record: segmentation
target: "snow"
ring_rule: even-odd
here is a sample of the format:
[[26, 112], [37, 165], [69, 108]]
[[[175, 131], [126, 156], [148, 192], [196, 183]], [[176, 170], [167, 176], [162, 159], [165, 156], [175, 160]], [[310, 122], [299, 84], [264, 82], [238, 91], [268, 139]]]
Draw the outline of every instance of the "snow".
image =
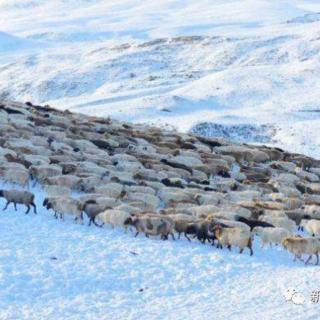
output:
[[[75, 224], [71, 217], [66, 217], [65, 223], [54, 219], [53, 215], [41, 206], [45, 194], [38, 186], [30, 190], [36, 194], [36, 202], [39, 213], [24, 215], [25, 207], [18, 205], [18, 212], [11, 206], [0, 214], [0, 319], [8, 320], [19, 319], [149, 319], [206, 319], [211, 316], [216, 319], [272, 319], [317, 319], [319, 305], [310, 301], [311, 291], [320, 289], [318, 267], [292, 262], [292, 256], [279, 248], [260, 249], [259, 240], [254, 241], [254, 254], [251, 258], [246, 250], [241, 256], [235, 249], [230, 252], [194, 241], [190, 243], [185, 239], [164, 241], [156, 239], [147, 239], [143, 236], [135, 237], [130, 231], [126, 235], [122, 229], [112, 229], [108, 226], [101, 228]], [[306, 302], [302, 305], [296, 305], [291, 301], [286, 301], [284, 293], [291, 287], [304, 296]], [[4, 207], [5, 201], [1, 198], [0, 207]]]
[[[111, 116], [125, 121], [146, 122], [209, 134], [219, 135], [236, 140], [271, 144], [320, 158], [319, 118], [320, 30], [320, 2], [316, 0], [173, 0], [151, 1], [123, 0], [54, 0], [0, 0], [0, 10], [3, 18], [0, 22], [0, 96], [37, 103], [48, 103], [56, 107], [101, 116]], [[12, 207], [0, 214], [0, 319], [10, 320], [23, 319], [206, 319], [318, 319], [319, 304], [310, 303], [311, 290], [320, 290], [318, 268], [292, 262], [292, 257], [281, 248], [259, 250], [259, 241], [254, 242], [254, 256], [219, 250], [197, 242], [148, 240], [141, 236], [135, 238], [119, 229], [99, 228], [76, 225], [69, 216], [66, 222], [58, 221], [40, 206], [45, 194], [35, 187], [39, 215], [24, 215], [22, 207], [16, 213]], [[289, 288], [293, 288], [305, 296], [306, 304], [296, 305], [282, 294]]]

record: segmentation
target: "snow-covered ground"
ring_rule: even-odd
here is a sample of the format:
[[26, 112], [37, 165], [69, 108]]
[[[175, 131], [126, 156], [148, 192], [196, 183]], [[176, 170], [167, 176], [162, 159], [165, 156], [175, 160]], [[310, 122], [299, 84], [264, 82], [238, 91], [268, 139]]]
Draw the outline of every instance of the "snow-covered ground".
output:
[[[175, 0], [149, 1], [127, 0], [57, 0], [53, 1], [37, 0], [0, 0], [1, 18], [0, 23], [0, 95], [10, 97], [16, 100], [31, 100], [37, 103], [46, 103], [84, 113], [104, 116], [110, 115], [119, 119], [168, 125], [186, 131], [203, 122], [236, 128], [242, 133], [244, 127], [255, 125], [259, 131], [271, 126], [273, 130], [267, 132], [269, 142], [293, 151], [298, 151], [320, 158], [319, 112], [320, 90], [320, 2], [316, 0]], [[250, 130], [246, 136], [252, 135], [248, 140], [255, 141], [255, 132]]]
[[[292, 257], [285, 251], [279, 248], [261, 250], [257, 238], [254, 244], [254, 254], [251, 258], [246, 250], [241, 256], [237, 251], [220, 250], [193, 240], [191, 244], [186, 239], [174, 241], [151, 240], [141, 236], [134, 238], [133, 233], [125, 234], [123, 230], [75, 224], [69, 216], [65, 222], [57, 221], [51, 213], [42, 208], [41, 204], [45, 194], [38, 187], [30, 189], [35, 193], [39, 214], [24, 215], [24, 206], [18, 206], [17, 213], [11, 205], [6, 211], [0, 211], [0, 320], [79, 319], [104, 319], [108, 320], [131, 319], [198, 319], [246, 319], [250, 320], [263, 319], [318, 319], [320, 303], [311, 303], [310, 296], [313, 290], [320, 290], [319, 267], [292, 262]], [[288, 288], [293, 288], [304, 296], [305, 302], [301, 305], [295, 305], [285, 294]], [[4, 207], [5, 201], [1, 198], [0, 207]]]

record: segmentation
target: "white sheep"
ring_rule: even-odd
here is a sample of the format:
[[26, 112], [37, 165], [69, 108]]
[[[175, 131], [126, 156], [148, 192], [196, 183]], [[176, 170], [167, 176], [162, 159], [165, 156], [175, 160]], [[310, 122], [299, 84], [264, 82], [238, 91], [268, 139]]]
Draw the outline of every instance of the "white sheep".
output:
[[305, 254], [309, 255], [309, 257], [305, 262], [306, 265], [311, 259], [313, 255], [315, 255], [317, 260], [316, 259], [316, 264], [319, 264], [320, 240], [317, 238], [306, 238], [298, 237], [290, 236], [292, 237], [287, 237], [283, 239], [282, 244], [285, 249], [294, 254], [294, 260], [295, 262], [297, 257], [299, 260], [303, 261], [301, 255]]
[[32, 165], [29, 169], [30, 174], [33, 179], [38, 182], [43, 183], [47, 178], [61, 175], [62, 173], [62, 169], [60, 166], [56, 165], [44, 164], [46, 165], [37, 165], [39, 166]]
[[305, 231], [307, 231], [310, 235], [319, 237], [320, 235], [320, 220], [312, 219], [310, 220], [302, 219], [300, 225], [301, 226], [303, 227]]
[[204, 194], [196, 194], [194, 198], [196, 198], [195, 199], [199, 205], [218, 205], [222, 202], [224, 198], [223, 194], [215, 192], [210, 192], [212, 193]]
[[124, 188], [122, 184], [113, 182], [109, 182], [102, 185], [96, 186], [93, 189], [95, 193], [102, 194], [108, 197], [117, 199], [118, 198], [119, 198]]
[[279, 245], [281, 244], [283, 239], [290, 236], [290, 232], [286, 229], [279, 227], [271, 228], [273, 227], [256, 227], [253, 229], [253, 233], [261, 238], [261, 248], [264, 248], [264, 246], [269, 244], [271, 248], [273, 244]]
[[59, 175], [51, 177], [50, 177], [44, 180], [45, 184], [54, 185], [58, 185], [67, 187], [71, 189], [75, 189], [79, 183], [80, 182], [80, 178], [76, 176], [72, 175]]
[[221, 225], [217, 225], [214, 229], [214, 232], [216, 237], [218, 241], [219, 242], [218, 247], [222, 248], [223, 247], [228, 247], [229, 251], [233, 245], [239, 248], [240, 248], [240, 253], [242, 253], [244, 249], [244, 248], [248, 247], [250, 251], [250, 255], [253, 255], [252, 244], [251, 234], [250, 231], [248, 231], [242, 228], [233, 227], [229, 228], [229, 227], [225, 228], [220, 226]]
[[9, 183], [16, 184], [24, 187], [29, 185], [29, 173], [27, 170], [23, 169], [5, 169], [1, 174], [4, 181], [4, 182]]
[[77, 223], [79, 220], [82, 225], [83, 221], [83, 203], [79, 200], [68, 197], [62, 196], [64, 197], [51, 197], [45, 199], [43, 203], [43, 206], [45, 206], [47, 210], [52, 209], [55, 213], [55, 218], [58, 218], [58, 214], [60, 217], [64, 222], [64, 214], [70, 214], [74, 216], [75, 216], [75, 220]]
[[104, 211], [96, 216], [96, 219], [106, 224], [110, 224], [113, 229], [115, 226], [120, 227], [124, 227], [126, 232], [128, 226], [123, 223], [129, 218], [133, 215], [129, 212], [123, 210], [109, 209]]
[[151, 211], [155, 211], [158, 207], [160, 203], [160, 199], [156, 196], [151, 194], [135, 192], [126, 192], [123, 198], [124, 200], [133, 201], [139, 201], [144, 203], [151, 207], [153, 210]]
[[264, 216], [263, 219], [260, 220], [263, 221], [270, 223], [276, 227], [280, 227], [285, 229], [289, 231], [291, 233], [293, 233], [296, 227], [296, 223], [293, 221], [287, 218], [280, 217]]

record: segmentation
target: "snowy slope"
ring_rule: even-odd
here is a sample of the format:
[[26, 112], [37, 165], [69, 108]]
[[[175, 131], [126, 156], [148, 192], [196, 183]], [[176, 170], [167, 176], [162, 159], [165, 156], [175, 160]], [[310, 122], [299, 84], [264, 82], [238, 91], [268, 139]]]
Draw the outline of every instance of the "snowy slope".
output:
[[[25, 208], [18, 206], [17, 212], [11, 207], [0, 214], [1, 235], [0, 250], [0, 319], [6, 320], [71, 319], [144, 319], [148, 320], [163, 319], [246, 319], [250, 320], [263, 319], [305, 319], [317, 319], [319, 312], [319, 305], [310, 301], [311, 291], [320, 289], [319, 268], [292, 262], [292, 257], [286, 252], [278, 248], [261, 250], [257, 238], [254, 247], [255, 253], [251, 258], [246, 250], [241, 256], [235, 250], [230, 254], [227, 249], [219, 250], [195, 241], [191, 244], [186, 240], [172, 241], [148, 240], [143, 236], [133, 237], [133, 233], [126, 234], [120, 229], [100, 228], [76, 225], [69, 216], [65, 222], [55, 220], [52, 214], [43, 209], [41, 205], [45, 194], [37, 187], [31, 189], [36, 195], [39, 214], [24, 215]], [[296, 305], [291, 301], [286, 301], [284, 294], [288, 288], [293, 288], [305, 296], [304, 305]], [[5, 204], [3, 198], [0, 202], [1, 209]]]
[[[320, 158], [318, 131], [319, 124], [320, 78], [320, 2], [316, 0], [216, 0], [184, 1], [178, 0], [148, 1], [121, 0], [113, 1], [92, 0], [72, 1], [32, 1], [0, 0], [0, 10], [7, 18], [0, 21], [0, 30], [7, 37], [0, 36], [0, 95], [18, 100], [30, 100], [95, 115], [110, 115], [119, 119], [168, 125], [187, 131], [202, 122], [225, 126], [226, 131], [231, 126], [239, 126], [239, 131], [248, 126], [256, 126], [258, 131], [273, 127], [266, 142]], [[27, 44], [27, 48], [14, 46], [8, 52], [8, 37]], [[246, 133], [250, 141], [257, 141], [254, 131]]]

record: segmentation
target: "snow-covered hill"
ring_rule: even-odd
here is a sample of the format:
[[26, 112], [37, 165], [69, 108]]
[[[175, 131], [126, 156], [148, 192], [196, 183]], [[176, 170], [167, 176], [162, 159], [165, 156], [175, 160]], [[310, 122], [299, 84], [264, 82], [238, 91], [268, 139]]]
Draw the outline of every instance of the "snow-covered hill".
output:
[[[320, 75], [320, 2], [316, 0], [202, 0], [196, 1], [188, 0], [139, 1], [129, 0], [36, 1], [0, 0], [0, 8], [3, 18], [0, 24], [0, 96], [22, 100], [31, 100], [96, 115], [110, 115], [119, 119], [170, 125], [186, 131], [203, 122], [219, 125], [245, 127], [255, 125], [260, 132], [265, 127], [273, 127], [269, 142], [289, 149], [320, 157], [318, 136], [315, 132], [319, 126]], [[250, 140], [256, 139], [253, 131]]]

